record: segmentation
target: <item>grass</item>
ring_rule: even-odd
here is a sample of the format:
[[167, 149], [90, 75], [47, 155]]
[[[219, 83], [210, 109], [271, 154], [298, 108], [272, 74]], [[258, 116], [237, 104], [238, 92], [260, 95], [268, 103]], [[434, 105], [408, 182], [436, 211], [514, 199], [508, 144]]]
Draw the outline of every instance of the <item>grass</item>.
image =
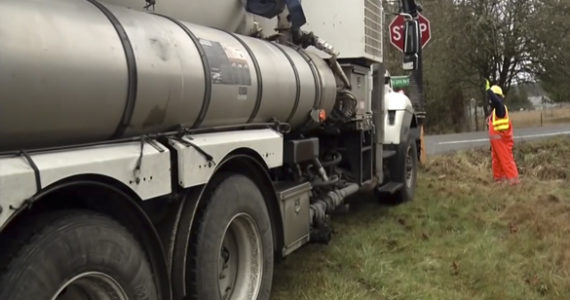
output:
[[538, 143], [517, 145], [515, 155], [521, 174], [522, 185], [512, 187], [492, 184], [489, 154], [483, 150], [464, 152], [452, 155], [433, 157], [421, 171], [415, 201], [397, 206], [383, 206], [363, 196], [354, 199], [350, 213], [334, 216], [332, 223], [335, 233], [330, 245], [309, 244], [276, 265], [273, 288], [272, 300], [307, 299], [315, 300], [382, 299], [570, 299], [570, 138], [560, 138]]
[[565, 108], [560, 108], [543, 110], [525, 111], [520, 112], [520, 111], [510, 113], [515, 128], [534, 127], [538, 127], [542, 125], [553, 124], [570, 123], [570, 106]]

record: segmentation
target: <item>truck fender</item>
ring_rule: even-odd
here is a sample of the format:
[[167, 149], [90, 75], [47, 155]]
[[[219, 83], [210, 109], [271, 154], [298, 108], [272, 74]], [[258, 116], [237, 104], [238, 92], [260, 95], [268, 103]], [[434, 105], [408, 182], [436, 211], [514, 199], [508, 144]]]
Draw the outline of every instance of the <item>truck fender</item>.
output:
[[385, 95], [384, 145], [398, 145], [407, 140], [407, 139], [410, 134], [417, 135], [419, 139], [419, 131], [416, 132], [417, 124], [416, 118], [412, 104], [409, 98], [404, 94], [399, 92], [395, 92], [391, 89], [387, 89]]
[[[2, 236], [13, 228], [44, 211], [56, 210], [64, 207], [84, 209], [95, 211], [111, 217], [130, 230], [147, 252], [148, 257], [157, 279], [157, 285], [161, 299], [171, 299], [169, 279], [162, 244], [158, 234], [152, 222], [141, 206], [142, 200], [122, 183], [113, 178], [99, 175], [79, 175], [62, 179], [44, 188], [18, 208], [2, 228]], [[90, 197], [83, 198], [79, 196], [80, 190]], [[77, 201], [68, 201], [73, 198]]]
[[[402, 123], [401, 133], [400, 137], [400, 141], [405, 141], [408, 137], [412, 137], [414, 140], [418, 141], [420, 138], [420, 129], [418, 125], [417, 124], [417, 116], [414, 114], [406, 114]], [[409, 125], [404, 125], [407, 124]]]
[[383, 145], [397, 145], [401, 143], [406, 140], [411, 133], [419, 138], [419, 130], [417, 127], [416, 117], [413, 113], [408, 110], [389, 110], [385, 116], [384, 129], [384, 136]]

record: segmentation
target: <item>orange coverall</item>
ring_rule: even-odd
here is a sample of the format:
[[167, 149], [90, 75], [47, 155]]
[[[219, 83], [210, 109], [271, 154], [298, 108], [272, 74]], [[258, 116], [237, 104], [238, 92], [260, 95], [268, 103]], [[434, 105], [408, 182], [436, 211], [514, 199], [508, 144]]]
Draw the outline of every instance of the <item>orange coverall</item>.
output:
[[[503, 181], [507, 181], [513, 185], [519, 183], [519, 176], [517, 167], [514, 158], [512, 150], [514, 144], [512, 123], [507, 112], [504, 118], [497, 118], [495, 114], [495, 109], [492, 114], [488, 119], [488, 124], [492, 158], [492, 165], [494, 180], [498, 182]], [[503, 129], [508, 121], [508, 129], [504, 130], [498, 130], [503, 122]]]

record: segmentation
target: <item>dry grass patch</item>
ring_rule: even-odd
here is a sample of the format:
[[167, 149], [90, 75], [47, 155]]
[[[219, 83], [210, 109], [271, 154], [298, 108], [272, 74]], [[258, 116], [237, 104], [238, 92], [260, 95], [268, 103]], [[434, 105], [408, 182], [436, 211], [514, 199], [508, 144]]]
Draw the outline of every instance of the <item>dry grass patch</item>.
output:
[[355, 198], [349, 214], [335, 216], [332, 223], [335, 233], [330, 246], [309, 244], [277, 265], [272, 300], [305, 299], [317, 300], [376, 299], [570, 299], [570, 137], [536, 143], [517, 144], [515, 154], [521, 173], [522, 184], [515, 187], [494, 184], [491, 179], [490, 154], [485, 150], [469, 151], [431, 158], [426, 167], [422, 170], [415, 201], [397, 206], [383, 206], [363, 196]]
[[543, 110], [523, 111], [515, 111], [511, 113], [511, 117], [513, 121], [513, 125], [517, 128], [532, 127], [539, 127], [540, 125], [555, 124], [570, 123], [570, 107], [565, 107], [561, 108], [556, 108]]

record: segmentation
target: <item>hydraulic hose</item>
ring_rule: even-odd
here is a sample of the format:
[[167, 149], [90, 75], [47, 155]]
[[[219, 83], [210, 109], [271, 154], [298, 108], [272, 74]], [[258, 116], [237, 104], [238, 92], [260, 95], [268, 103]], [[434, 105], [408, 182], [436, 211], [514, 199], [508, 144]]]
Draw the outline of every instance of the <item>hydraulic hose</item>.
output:
[[325, 197], [314, 202], [310, 207], [310, 220], [313, 225], [318, 225], [323, 224], [326, 218], [326, 214], [332, 212], [338, 207], [344, 203], [345, 198], [358, 192], [360, 188], [358, 184], [353, 183], [343, 188], [334, 190], [329, 192]]

